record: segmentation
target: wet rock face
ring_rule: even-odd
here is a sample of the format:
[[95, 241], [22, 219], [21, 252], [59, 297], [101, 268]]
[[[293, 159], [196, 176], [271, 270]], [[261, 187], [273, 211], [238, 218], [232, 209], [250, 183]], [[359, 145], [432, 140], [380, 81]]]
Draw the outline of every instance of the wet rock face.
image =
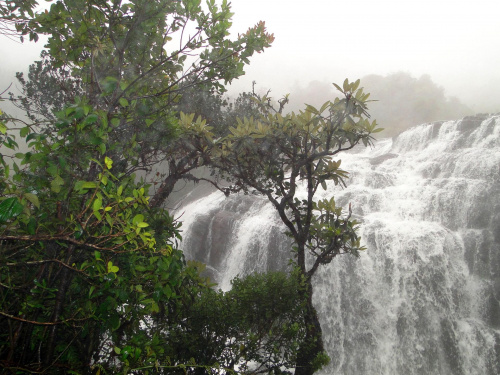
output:
[[483, 121], [489, 117], [489, 115], [487, 114], [478, 114], [474, 116], [467, 116], [458, 122], [457, 130], [463, 132], [469, 132], [479, 127]]
[[388, 153], [387, 154], [381, 155], [370, 159], [370, 164], [372, 165], [376, 165], [380, 164], [389, 159], [395, 158], [399, 155], [396, 154]]
[[[335, 196], [337, 206], [353, 205], [353, 215], [362, 222], [360, 231], [368, 250], [359, 259], [343, 257], [320, 269], [315, 276], [314, 302], [321, 317], [325, 344], [332, 361], [322, 374], [409, 374], [438, 374], [442, 375], [467, 374], [495, 375], [500, 373], [500, 203], [500, 116], [477, 115], [457, 121], [421, 125], [403, 133], [393, 140], [381, 140], [371, 149], [360, 149], [342, 156], [342, 167], [351, 173], [345, 189], [332, 186], [317, 199]], [[290, 243], [279, 220], [270, 206], [259, 197], [234, 196], [227, 198], [209, 195], [187, 208], [185, 247], [196, 259], [208, 261], [218, 282], [227, 287], [235, 275], [285, 267], [290, 256]]]

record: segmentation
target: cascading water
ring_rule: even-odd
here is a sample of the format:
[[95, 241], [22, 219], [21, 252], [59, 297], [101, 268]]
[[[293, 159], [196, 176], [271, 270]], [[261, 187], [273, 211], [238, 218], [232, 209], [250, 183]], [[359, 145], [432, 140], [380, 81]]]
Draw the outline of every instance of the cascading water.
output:
[[[381, 140], [371, 149], [360, 148], [340, 156], [343, 169], [350, 171], [347, 189], [329, 187], [318, 199], [334, 195], [338, 206], [352, 204], [354, 214], [362, 223], [360, 230], [367, 250], [359, 259], [349, 256], [340, 257], [318, 271], [314, 278], [314, 303], [319, 313], [326, 346], [332, 361], [322, 374], [500, 374], [500, 115], [471, 117], [456, 121], [420, 125], [401, 134], [397, 138]], [[213, 278], [225, 290], [234, 276], [286, 267], [290, 254], [290, 240], [283, 234], [284, 228], [273, 209], [261, 196], [228, 196], [215, 192], [181, 207], [187, 256], [208, 264]]]

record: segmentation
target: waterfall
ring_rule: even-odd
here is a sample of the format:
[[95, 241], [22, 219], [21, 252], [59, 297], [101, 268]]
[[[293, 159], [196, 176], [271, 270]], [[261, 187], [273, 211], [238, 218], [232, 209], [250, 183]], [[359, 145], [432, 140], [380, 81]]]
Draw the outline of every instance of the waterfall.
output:
[[[455, 121], [425, 124], [412, 128], [392, 139], [379, 140], [372, 148], [358, 148], [340, 156], [343, 168], [351, 173], [345, 189], [329, 186], [317, 199], [334, 195], [338, 206], [353, 205], [353, 215], [362, 222], [360, 233], [367, 250], [358, 258], [346, 255], [321, 268], [314, 277], [314, 303], [319, 313], [325, 342], [332, 363], [320, 373], [330, 374], [500, 374], [500, 115], [480, 115]], [[208, 264], [212, 276], [222, 289], [228, 289], [232, 277], [259, 271], [285, 268], [290, 257], [290, 240], [283, 235], [284, 227], [271, 206], [261, 196], [237, 195], [226, 197], [216, 191], [181, 207], [184, 235], [183, 247], [188, 256]]]

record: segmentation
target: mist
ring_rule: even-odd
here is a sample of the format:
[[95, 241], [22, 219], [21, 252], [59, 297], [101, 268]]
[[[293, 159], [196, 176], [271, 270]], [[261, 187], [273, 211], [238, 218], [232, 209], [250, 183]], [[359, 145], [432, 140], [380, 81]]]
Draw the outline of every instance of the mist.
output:
[[[369, 113], [384, 130], [382, 136], [394, 136], [411, 127], [424, 123], [459, 119], [465, 116], [475, 114], [474, 106], [464, 103], [456, 97], [448, 97], [444, 88], [435, 83], [427, 73], [418, 78], [405, 71], [386, 75], [370, 74], [361, 78], [361, 85], [366, 93], [370, 93]], [[290, 90], [290, 100], [286, 110], [295, 112], [304, 109], [304, 103], [319, 107], [325, 102], [333, 99], [340, 94], [330, 82], [314, 80], [303, 86], [296, 83]], [[264, 88], [257, 86], [255, 91], [259, 94], [263, 94], [267, 92]], [[276, 101], [283, 95], [273, 95], [272, 88], [270, 94]]]

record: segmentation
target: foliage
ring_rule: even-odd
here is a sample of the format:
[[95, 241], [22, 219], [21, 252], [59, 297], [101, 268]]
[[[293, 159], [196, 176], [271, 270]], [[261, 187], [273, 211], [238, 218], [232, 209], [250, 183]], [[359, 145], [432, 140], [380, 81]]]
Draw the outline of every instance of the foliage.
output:
[[[2, 177], [3, 197], [0, 206], [0, 240], [2, 244], [0, 255], [0, 318], [3, 329], [0, 338], [2, 367], [31, 371], [54, 371], [89, 368], [91, 359], [103, 366], [107, 364], [99, 353], [106, 353], [132, 335], [136, 338], [136, 353], [148, 353], [134, 359], [154, 363], [156, 347], [146, 351], [147, 341], [153, 333], [143, 327], [146, 317], [159, 313], [161, 305], [175, 297], [175, 289], [183, 269], [180, 252], [172, 249], [172, 241], [178, 235], [177, 226], [166, 212], [155, 212], [148, 207], [147, 189], [132, 179], [112, 174], [112, 160], [105, 156], [92, 159], [102, 151], [101, 145], [110, 129], [101, 120], [104, 116], [86, 104], [72, 106], [57, 114], [58, 133], [48, 135], [31, 132], [30, 128], [21, 128], [20, 135], [28, 144], [30, 151], [16, 154], [12, 172], [5, 161]], [[12, 138], [6, 130], [2, 146], [12, 146]], [[158, 221], [164, 229], [157, 233], [148, 227]], [[107, 365], [115, 367], [110, 356]], [[129, 363], [124, 358], [119, 367]]]
[[182, 313], [182, 323], [170, 332], [169, 339], [174, 343], [171, 348], [177, 351], [170, 356], [178, 356], [185, 359], [186, 364], [191, 357], [197, 362], [209, 364], [245, 373], [290, 373], [289, 369], [294, 367], [296, 356], [305, 334], [305, 330], [302, 324], [305, 302], [300, 292], [303, 286], [299, 276], [276, 273], [250, 275], [243, 279], [237, 278], [232, 281], [232, 290], [225, 292], [208, 289], [190, 299]]
[[[153, 186], [159, 186], [149, 204], [157, 207], [163, 204], [176, 182], [201, 164], [200, 154], [196, 147], [197, 140], [184, 136], [180, 143], [175, 140], [178, 136], [176, 106], [184, 93], [191, 89], [223, 92], [225, 84], [243, 74], [243, 68], [255, 52], [261, 52], [273, 42], [273, 36], [267, 33], [263, 21], [236, 38], [230, 38], [231, 15], [229, 4], [224, 0], [220, 6], [209, 0], [204, 8], [199, 0], [168, 1], [164, 0], [139, 0], [131, 2], [96, 0], [60, 0], [53, 3], [49, 11], [36, 15], [29, 20], [29, 30], [50, 35], [46, 47], [49, 52], [40, 63], [31, 69], [27, 80], [20, 76], [24, 93], [15, 99], [21, 107], [42, 122], [48, 120], [44, 132], [50, 131], [51, 109], [58, 110], [82, 96], [92, 107], [106, 112], [106, 118], [113, 130], [109, 134], [109, 141], [114, 145], [106, 150], [108, 156], [115, 161], [116, 168], [128, 174], [141, 170], [151, 172]], [[28, 29], [21, 28], [22, 33], [28, 33]]]
[[214, 89], [210, 90], [205, 88], [191, 87], [185, 91], [175, 107], [180, 112], [194, 114], [196, 118], [199, 117], [203, 118], [210, 127], [214, 137], [219, 137], [226, 134], [228, 126], [226, 120], [229, 101], [223, 94], [218, 92]]
[[[287, 101], [287, 96], [279, 101], [279, 109], [273, 109], [270, 98], [266, 96], [256, 101], [256, 94], [248, 94], [255, 104], [255, 112], [262, 114], [257, 118], [252, 116], [237, 120], [237, 125], [229, 128], [228, 134], [221, 138], [213, 140], [212, 128], [202, 118], [181, 114], [181, 124], [184, 130], [198, 136], [198, 149], [205, 160], [221, 177], [232, 185], [220, 189], [228, 194], [242, 190], [247, 193], [252, 190], [266, 196], [277, 210], [295, 244], [294, 251], [295, 261], [300, 277], [304, 278], [306, 287], [301, 293], [307, 301], [303, 324], [306, 328], [306, 338], [301, 344], [297, 359], [296, 374], [311, 374], [329, 361], [323, 348], [320, 325], [312, 301], [312, 287], [311, 280], [320, 265], [329, 263], [337, 256], [347, 254], [358, 256], [360, 251], [364, 250], [357, 232], [358, 222], [351, 218], [351, 206], [345, 216], [342, 208], [336, 206], [334, 198], [317, 200], [315, 196], [319, 188], [327, 190], [327, 183], [344, 186], [348, 173], [340, 168], [341, 161], [333, 158], [341, 152], [351, 149], [360, 143], [367, 146], [371, 143], [373, 133], [381, 131], [375, 122], [368, 121], [367, 105], [369, 94], [364, 93], [359, 80], [351, 83], [346, 79], [342, 87], [334, 85], [345, 97], [324, 104], [320, 109], [308, 105], [305, 111], [282, 115], [283, 108]], [[305, 189], [305, 194], [299, 192], [299, 185]]]
[[[253, 102], [254, 93], [241, 99], [242, 108], [253, 113], [215, 138], [213, 128], [201, 117], [176, 111], [183, 95], [193, 86], [214, 93], [223, 91], [223, 84], [241, 75], [249, 57], [269, 46], [273, 39], [261, 22], [233, 41], [229, 36], [231, 11], [225, 0], [219, 7], [211, 0], [202, 8], [200, 0], [137, 0], [129, 2], [102, 0], [59, 0], [45, 13], [32, 14], [31, 5], [13, 8], [24, 18], [15, 25], [21, 33], [34, 39], [40, 33], [48, 34], [48, 55], [30, 71], [27, 82], [20, 76], [25, 92], [17, 100], [32, 122], [17, 121], [20, 138], [28, 145], [28, 152], [15, 154], [10, 165], [2, 155], [0, 216], [1, 268], [0, 323], [8, 329], [0, 337], [1, 366], [20, 371], [56, 372], [60, 371], [165, 372], [192, 371], [202, 373], [231, 371], [236, 368], [277, 373], [295, 364], [295, 374], [311, 374], [328, 361], [322, 345], [321, 330], [312, 302], [311, 279], [319, 266], [342, 254], [356, 254], [362, 249], [354, 221], [330, 200], [315, 201], [318, 188], [328, 183], [343, 184], [347, 174], [332, 157], [361, 143], [368, 145], [377, 125], [366, 120], [367, 95], [359, 88], [359, 81], [338, 87], [345, 97], [325, 104], [318, 110], [310, 105], [301, 113], [281, 114], [287, 98], [281, 99], [275, 111], [268, 96]], [[233, 184], [225, 192], [256, 190], [272, 202], [294, 240], [297, 272], [290, 280], [277, 275], [234, 281], [234, 291], [224, 294], [208, 290], [208, 282], [199, 276], [198, 267], [185, 267], [181, 253], [174, 248], [178, 226], [161, 207], [178, 180], [200, 165], [210, 165]], [[163, 162], [169, 171], [158, 170], [152, 186], [159, 185], [150, 200], [147, 185], [133, 174], [138, 171], [150, 172]], [[18, 148], [7, 116], [0, 126], [3, 148]], [[306, 196], [297, 195], [299, 183], [306, 187]], [[200, 332], [206, 333], [198, 344]]]
[[[28, 34], [30, 40], [38, 40], [38, 36], [28, 25], [29, 18], [34, 16], [33, 8], [37, 5], [37, 0], [0, 0], [0, 34], [9, 37], [17, 37], [20, 30], [23, 30], [23, 34]], [[21, 41], [23, 41], [23, 37], [21, 35]]]
[[22, 91], [22, 95], [14, 95], [14, 93], [10, 93], [10, 102], [20, 109], [33, 124], [37, 123], [46, 127], [46, 131], [51, 130], [51, 126], [57, 119], [54, 113], [62, 110], [67, 103], [74, 103], [77, 97], [82, 97], [84, 93], [82, 85], [82, 80], [72, 76], [70, 71], [66, 69], [54, 69], [53, 64], [53, 60], [48, 52], [44, 50], [41, 53], [41, 60], [29, 66], [27, 77], [21, 72], [15, 74]]
[[[313, 199], [319, 187], [326, 190], [328, 180], [337, 185], [343, 185], [348, 173], [340, 168], [341, 161], [331, 158], [341, 152], [351, 149], [359, 143], [369, 145], [372, 139], [371, 134], [381, 130], [376, 128], [376, 123], [367, 120], [366, 104], [368, 97], [359, 86], [359, 80], [350, 84], [346, 79], [343, 88], [337, 87], [346, 97], [325, 103], [320, 110], [310, 106], [298, 114], [292, 113], [284, 116], [279, 113], [271, 113], [258, 119], [248, 118], [238, 121], [238, 126], [230, 128], [230, 134], [218, 143], [213, 152], [214, 163], [232, 183], [230, 190], [243, 190], [254, 189], [267, 197], [277, 210], [298, 247], [297, 264], [307, 278], [312, 276], [320, 264], [329, 263], [335, 256], [346, 253], [357, 255], [362, 248], [355, 230], [357, 223], [349, 217], [342, 219], [342, 208], [336, 206], [333, 198], [317, 202]], [[313, 258], [313, 266], [308, 270], [306, 266], [305, 249]], [[307, 190], [306, 196], [299, 198], [297, 189], [300, 182]]]

